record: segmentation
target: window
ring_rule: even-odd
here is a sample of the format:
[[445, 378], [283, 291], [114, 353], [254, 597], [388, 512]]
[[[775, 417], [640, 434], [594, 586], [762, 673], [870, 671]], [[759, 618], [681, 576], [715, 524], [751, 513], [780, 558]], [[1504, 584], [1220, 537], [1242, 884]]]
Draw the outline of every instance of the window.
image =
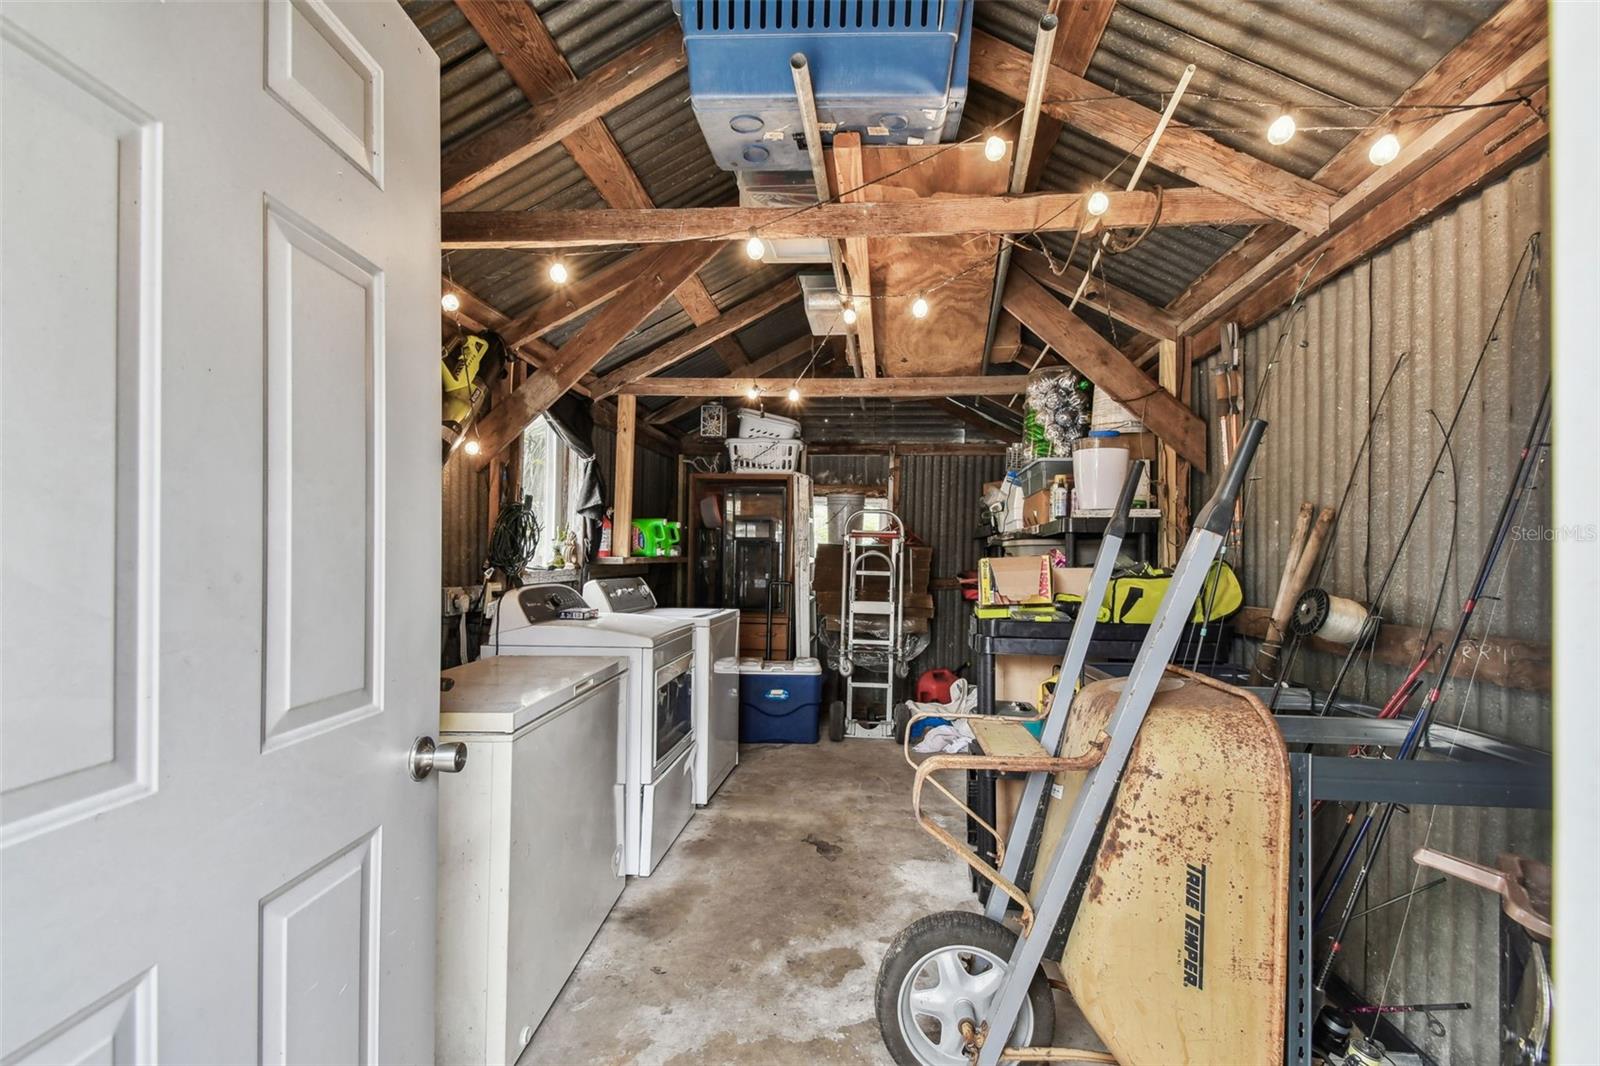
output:
[[[881, 511], [889, 509], [886, 497], [878, 495], [863, 496], [860, 492], [828, 494], [828, 486], [814, 486], [812, 521], [815, 544], [819, 545], [842, 543], [844, 523], [858, 510]], [[883, 528], [883, 519], [868, 515], [862, 528], [875, 530]]]
[[580, 485], [577, 468], [580, 461], [542, 416], [529, 425], [523, 435], [521, 473], [522, 495], [530, 497], [541, 528], [539, 561], [544, 561], [559, 528], [572, 527], [575, 510], [572, 495]]

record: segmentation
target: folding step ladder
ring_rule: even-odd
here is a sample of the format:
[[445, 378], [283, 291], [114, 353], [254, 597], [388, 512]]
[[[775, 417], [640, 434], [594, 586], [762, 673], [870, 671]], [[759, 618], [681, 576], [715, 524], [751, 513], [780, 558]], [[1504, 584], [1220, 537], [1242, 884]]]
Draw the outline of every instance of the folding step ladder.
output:
[[[850, 514], [844, 526], [845, 553], [842, 580], [840, 673], [845, 681], [845, 737], [892, 739], [896, 682], [907, 670], [902, 632], [905, 534], [903, 521], [892, 511], [863, 509]], [[857, 710], [868, 712], [867, 718], [858, 717]]]

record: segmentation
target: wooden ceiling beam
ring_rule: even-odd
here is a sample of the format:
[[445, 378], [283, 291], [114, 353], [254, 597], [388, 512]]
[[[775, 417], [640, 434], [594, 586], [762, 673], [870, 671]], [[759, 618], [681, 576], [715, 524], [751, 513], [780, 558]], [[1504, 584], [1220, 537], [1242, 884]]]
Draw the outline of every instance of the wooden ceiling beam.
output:
[[[944, 398], [953, 395], [980, 395], [1013, 396], [1025, 392], [1028, 378], [1023, 375], [990, 375], [914, 378], [908, 377], [850, 378], [806, 378], [799, 386], [804, 397], [882, 397], [908, 399]], [[665, 396], [736, 397], [747, 396], [753, 387], [766, 396], [783, 396], [795, 382], [789, 377], [731, 377], [719, 378], [664, 377], [643, 379], [621, 386], [622, 394]]]
[[[1496, 179], [1545, 147], [1549, 134], [1547, 123], [1536, 114], [1519, 109], [1508, 112], [1405, 186], [1331, 239], [1305, 251], [1270, 278], [1252, 285], [1224, 316], [1248, 328], [1270, 317], [1292, 300], [1296, 289], [1311, 290], [1399, 239], [1417, 225], [1459, 200], [1462, 196]], [[1200, 323], [1190, 338], [1191, 356], [1197, 361], [1219, 348], [1222, 316]], [[1547, 94], [1541, 88], [1532, 98], [1533, 107], [1543, 111]]]
[[656, 264], [657, 270], [639, 277], [598, 312], [575, 336], [559, 349], [557, 362], [539, 370], [508, 396], [502, 398], [479, 423], [479, 437], [483, 447], [481, 457], [493, 456], [522, 431], [524, 427], [584, 376], [622, 340], [630, 334], [688, 278], [721, 249], [717, 243], [688, 243], [673, 249]]
[[1206, 431], [1204, 423], [1185, 405], [1161, 388], [1124, 355], [1023, 270], [1009, 275], [1004, 295], [1004, 306], [1081, 374], [1140, 419], [1146, 426], [1203, 473], [1207, 462]]
[[[1423, 128], [1407, 109], [1428, 105], [1441, 106], [1468, 98], [1501, 71], [1508, 57], [1521, 53], [1546, 35], [1547, 7], [1545, 0], [1509, 0], [1399, 97], [1388, 113], [1373, 118], [1373, 125], [1385, 125], [1403, 116], [1410, 118], [1413, 130]], [[1295, 235], [1293, 228], [1271, 223], [1254, 231], [1214, 264], [1169, 306], [1186, 319], [1240, 279], [1248, 270]], [[1315, 176], [1315, 181], [1342, 194], [1351, 191], [1373, 171], [1367, 155], [1370, 145], [1364, 137], [1348, 142]]]
[[[532, 105], [573, 88], [579, 81], [531, 3], [507, 3], [494, 0], [457, 0], [463, 12]], [[605, 123], [597, 115], [565, 134], [560, 143], [610, 206], [621, 209], [648, 210], [655, 204]], [[698, 324], [716, 316], [716, 302], [698, 276], [687, 279], [674, 295], [692, 320]], [[730, 370], [749, 362], [736, 342], [729, 340], [714, 346]], [[681, 33], [671, 26], [650, 41], [660, 45], [668, 35], [676, 38], [672, 50], [682, 58]], [[616, 62], [626, 65], [647, 62], [637, 49]], [[630, 73], [629, 80], [661, 74], [663, 67], [651, 66], [647, 71]], [[662, 63], [658, 52], [653, 62]], [[639, 83], [639, 92], [649, 86]]]
[[[1052, 0], [1047, 9], [1058, 16], [1060, 23], [1055, 35], [1051, 64], [1079, 75], [1085, 74], [1102, 38], [1115, 6], [1115, 0]], [[1033, 153], [1028, 162], [1025, 188], [1030, 191], [1037, 189], [1053, 148], [1060, 138], [1065, 124], [1053, 116], [1041, 113]]]
[[[776, 374], [799, 359], [809, 356], [819, 339], [806, 334], [787, 343], [770, 353], [751, 362], [745, 369], [745, 375], [758, 378], [770, 374]], [[705, 398], [698, 396], [685, 396], [651, 414], [648, 421], [657, 425], [672, 422], [699, 408]], [[833, 338], [827, 338], [823, 344], [831, 342]]]
[[[1332, 244], [1341, 233], [1355, 225], [1387, 199], [1401, 193], [1418, 199], [1411, 187], [1464, 144], [1468, 144], [1487, 127], [1516, 129], [1544, 124], [1537, 108], [1520, 103], [1501, 108], [1480, 108], [1455, 111], [1435, 121], [1404, 145], [1397, 160], [1375, 171], [1338, 201], [1332, 214], [1332, 228], [1320, 235], [1296, 234], [1260, 258], [1219, 293], [1188, 315], [1182, 328], [1185, 335], [1196, 335], [1229, 315], [1234, 306], [1247, 299], [1258, 304], [1267, 281]], [[1548, 62], [1548, 43], [1541, 39], [1518, 56], [1510, 58], [1503, 69], [1463, 102], [1470, 106], [1508, 98], [1545, 79]], [[1194, 358], [1202, 358], [1215, 345], [1194, 348]], [[1460, 183], [1448, 173], [1441, 178], [1448, 188]], [[1475, 153], [1480, 159], [1488, 156], [1489, 145]], [[1475, 168], [1462, 163], [1464, 174]]]
[[[512, 344], [508, 336], [511, 320], [488, 303], [458, 284], [447, 278], [442, 280], [442, 291], [454, 293], [461, 303], [457, 312], [442, 312], [444, 319], [457, 326], [473, 332], [489, 330], [499, 334], [513, 354], [532, 367], [539, 368], [551, 365], [559, 359], [558, 348], [535, 338], [526, 338], [521, 343]], [[592, 375], [585, 375], [572, 388], [586, 397], [596, 380]]]
[[782, 307], [800, 298], [801, 293], [797, 278], [788, 278], [783, 282], [692, 329], [669, 340], [647, 353], [630, 361], [601, 379], [594, 394], [598, 399], [618, 393], [627, 383], [656, 374], [682, 361], [702, 349], [756, 322]]
[[[1082, 193], [1043, 193], [1023, 196], [950, 197], [878, 202], [821, 204], [798, 213], [789, 208], [712, 207], [650, 210], [518, 211], [447, 212], [442, 217], [444, 249], [541, 249], [739, 239], [753, 229], [767, 239], [938, 236], [1072, 231], [1080, 226]], [[1158, 226], [1257, 224], [1270, 219], [1266, 213], [1204, 188], [1166, 189], [1158, 218], [1155, 194], [1148, 192], [1111, 192], [1109, 210], [1098, 220], [1105, 227], [1144, 227], [1154, 218]]]
[[[1219, 142], [1174, 120], [1154, 148], [1153, 164], [1307, 232], [1316, 233], [1326, 229], [1335, 194], [1330, 190]], [[1159, 113], [1132, 101], [1115, 96], [1071, 71], [1052, 65], [1041, 106], [1045, 112], [1102, 141], [1132, 153], [1142, 150], [1160, 121]], [[972, 77], [1015, 100], [1024, 98], [1032, 59], [1026, 52], [981, 31], [974, 31], [971, 58]]]
[[445, 152], [441, 164], [442, 203], [449, 205], [474, 191], [680, 71], [686, 64], [681, 33], [675, 25], [670, 25], [626, 53], [610, 61], [585, 78], [568, 83], [544, 98], [531, 98], [531, 110], [510, 117]]
[[[878, 377], [874, 328], [874, 316], [868, 243], [864, 237], [846, 237], [844, 241], [844, 258], [857, 318], [855, 328], [862, 376], [868, 378]], [[866, 196], [860, 133], [840, 133], [835, 136], [831, 156], [833, 168], [834, 193], [848, 203], [866, 202]]]
[[621, 291], [630, 281], [651, 268], [655, 259], [660, 256], [664, 246], [650, 246], [611, 264], [592, 274], [580, 274], [525, 314], [507, 325], [504, 335], [509, 343], [521, 343], [549, 332], [595, 308]]
[[[1080, 303], [1153, 337], [1170, 340], [1179, 337], [1180, 320], [1173, 312], [1153, 305], [1130, 293], [1095, 276], [1085, 290]], [[1068, 263], [1061, 263], [1064, 272], [1057, 275], [1044, 255], [1034, 250], [1018, 248], [1014, 254], [1014, 261], [1047, 288], [1069, 297], [1076, 293], [1083, 274], [1082, 270]]]

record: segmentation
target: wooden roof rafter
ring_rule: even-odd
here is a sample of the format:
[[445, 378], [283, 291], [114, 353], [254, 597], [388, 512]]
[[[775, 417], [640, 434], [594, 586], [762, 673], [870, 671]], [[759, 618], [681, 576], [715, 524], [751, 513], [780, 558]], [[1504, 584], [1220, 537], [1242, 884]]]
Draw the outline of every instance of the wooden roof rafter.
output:
[[[493, 0], [457, 0], [459, 8], [535, 109], [564, 92], [578, 92], [585, 81], [593, 84], [580, 100], [595, 99], [594, 115], [561, 136], [560, 143], [609, 204], [616, 208], [646, 210], [656, 206], [601, 116], [683, 66], [681, 34], [674, 26], [649, 39], [649, 62], [641, 58], [637, 49], [605, 66], [580, 82], [531, 2], [504, 3]], [[698, 324], [717, 316], [717, 303], [699, 277], [689, 277], [674, 294], [690, 319]], [[737, 343], [729, 338], [713, 346], [729, 368], [741, 367], [749, 360]]]
[[[1334, 192], [1241, 151], [1227, 147], [1203, 133], [1175, 121], [1169, 125], [1153, 151], [1152, 164], [1304, 231], [1316, 233], [1327, 228]], [[1041, 104], [1042, 111], [1097, 139], [1129, 152], [1141, 151], [1160, 120], [1160, 114], [1133, 101], [1118, 97], [1070, 70], [1052, 65]], [[1016, 100], [1025, 96], [1032, 61], [1028, 53], [982, 31], [974, 31], [971, 59], [972, 78]]]
[[[530, 250], [706, 240], [734, 241], [753, 229], [766, 239], [873, 237], [912, 237], [1073, 231], [1081, 226], [1083, 193], [1042, 193], [1020, 196], [982, 196], [820, 204], [802, 211], [786, 208], [702, 207], [677, 209], [549, 211], [477, 211], [444, 213], [442, 246], [447, 249], [502, 248]], [[1274, 216], [1203, 187], [1164, 190], [1158, 212], [1155, 192], [1109, 192], [1109, 210], [1097, 220], [1105, 227], [1175, 226], [1257, 224]]]
[[[1374, 126], [1394, 121], [1409, 108], [1430, 105], [1444, 107], [1470, 99], [1499, 76], [1512, 61], [1543, 40], [1547, 31], [1547, 9], [1543, 0], [1509, 0], [1398, 97], [1389, 112], [1374, 121]], [[1203, 309], [1211, 308], [1209, 327], [1227, 316], [1227, 304], [1235, 302], [1247, 287], [1241, 282], [1298, 235], [1292, 227], [1269, 223], [1256, 230], [1226, 253], [1168, 306], [1188, 323], [1200, 323]], [[1357, 137], [1342, 148], [1316, 174], [1314, 180], [1344, 196], [1375, 175], [1367, 157], [1370, 139]], [[1498, 109], [1455, 113], [1467, 116], [1458, 132], [1462, 141], [1498, 118]], [[1190, 353], [1197, 359], [1210, 355], [1216, 344], [1197, 344]], [[1416, 137], [1426, 132], [1434, 123], [1413, 121]]]

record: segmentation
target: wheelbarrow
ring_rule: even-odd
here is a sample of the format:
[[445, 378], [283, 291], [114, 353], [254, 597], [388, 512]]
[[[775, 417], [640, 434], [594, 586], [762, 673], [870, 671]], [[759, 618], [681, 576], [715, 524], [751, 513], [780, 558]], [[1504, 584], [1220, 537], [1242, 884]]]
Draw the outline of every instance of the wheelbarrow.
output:
[[[877, 1017], [888, 1052], [901, 1066], [989, 1066], [1004, 1061], [1159, 1063], [1281, 1062], [1285, 1048], [1284, 995], [1287, 977], [1290, 781], [1284, 742], [1268, 710], [1248, 692], [1169, 666], [1183, 626], [1227, 531], [1239, 489], [1265, 428], [1253, 421], [1218, 491], [1198, 516], [1161, 609], [1128, 677], [1093, 682], [1066, 698], [1084, 666], [1094, 620], [1086, 615], [1074, 629], [1061, 665], [1062, 688], [1035, 741], [1024, 719], [968, 715], [978, 752], [930, 757], [916, 764], [912, 807], [920, 825], [992, 884], [985, 914], [948, 912], [926, 916], [901, 931], [887, 952], [877, 983]], [[966, 807], [934, 774], [978, 769], [1025, 773], [1028, 780], [1008, 839], [980, 821], [998, 842], [993, 866], [923, 811], [926, 787]], [[1109, 1053], [1054, 1047], [1054, 1002], [1042, 962], [1059, 961], [1065, 985]], [[1133, 486], [1130, 478], [1101, 547], [1084, 602], [1100, 603], [1123, 535]], [[1002, 922], [1013, 906], [1018, 912], [1015, 930]]]

